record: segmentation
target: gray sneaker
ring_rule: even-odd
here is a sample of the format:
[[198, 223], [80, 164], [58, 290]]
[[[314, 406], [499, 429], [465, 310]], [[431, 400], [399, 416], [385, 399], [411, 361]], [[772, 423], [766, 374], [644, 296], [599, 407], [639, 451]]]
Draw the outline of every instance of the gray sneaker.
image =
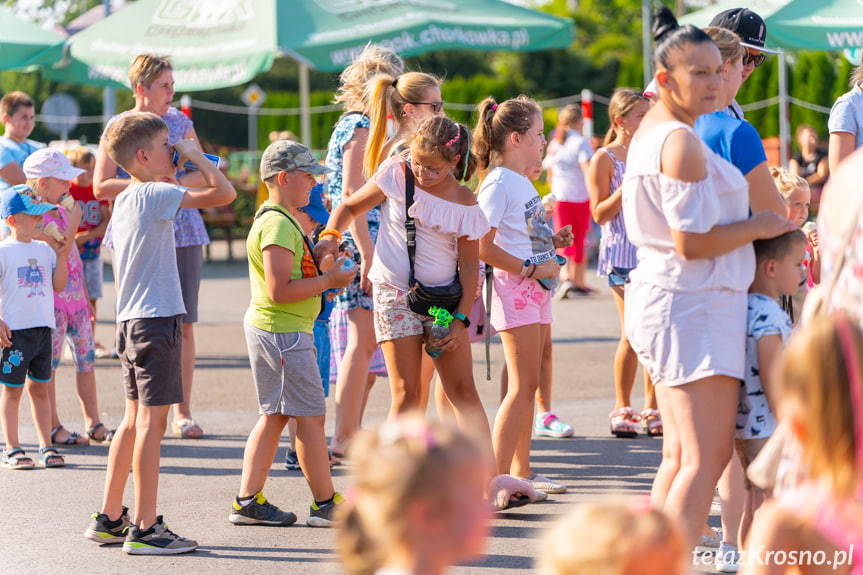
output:
[[319, 507], [314, 501], [310, 508], [310, 514], [306, 522], [309, 527], [334, 527], [336, 520], [335, 516], [337, 513], [337, 506], [341, 504], [345, 501], [341, 494], [337, 492], [334, 496], [333, 501], [325, 505]]
[[156, 523], [149, 528], [144, 530], [134, 525], [129, 527], [123, 547], [125, 553], [135, 555], [170, 555], [190, 552], [196, 550], [199, 544], [195, 541], [186, 539], [169, 530], [160, 515], [156, 519]]
[[112, 522], [107, 515], [100, 513], [94, 513], [91, 517], [90, 523], [83, 537], [101, 544], [108, 544], [123, 543], [126, 539], [127, 531], [131, 522], [128, 517], [128, 508], [124, 506], [119, 520], [119, 524], [113, 526], [109, 526]]
[[236, 498], [233, 504], [231, 513], [228, 520], [233, 524], [238, 525], [257, 525], [280, 526], [289, 526], [296, 522], [297, 518], [294, 513], [283, 511], [274, 505], [268, 502], [261, 492], [258, 492], [250, 503], [244, 506], [240, 505]]

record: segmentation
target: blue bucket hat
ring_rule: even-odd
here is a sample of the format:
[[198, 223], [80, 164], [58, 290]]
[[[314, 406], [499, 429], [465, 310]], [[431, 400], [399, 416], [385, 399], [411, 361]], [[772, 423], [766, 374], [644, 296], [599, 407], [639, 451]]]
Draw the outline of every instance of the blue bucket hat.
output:
[[48, 203], [42, 201], [40, 196], [27, 185], [22, 184], [14, 186], [3, 191], [0, 197], [0, 216], [4, 220], [10, 216], [21, 213], [32, 215], [41, 215], [58, 207], [56, 205]]
[[326, 225], [330, 215], [325, 206], [323, 200], [323, 187], [321, 184], [317, 184], [310, 192], [310, 196], [309, 203], [305, 206], [301, 208], [304, 211], [313, 219], [320, 224]]

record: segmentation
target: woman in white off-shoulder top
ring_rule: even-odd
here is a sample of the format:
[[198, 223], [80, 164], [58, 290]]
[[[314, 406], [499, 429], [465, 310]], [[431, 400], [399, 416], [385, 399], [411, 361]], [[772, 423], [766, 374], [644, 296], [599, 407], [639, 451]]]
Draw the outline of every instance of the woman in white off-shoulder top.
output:
[[691, 129], [698, 116], [715, 111], [722, 61], [718, 49], [703, 31], [688, 25], [667, 34], [654, 48], [659, 101], [644, 118], [630, 148], [623, 188], [623, 210], [630, 239], [638, 249], [638, 267], [632, 272], [625, 318], [628, 339], [652, 377], [664, 425], [663, 459], [653, 484], [653, 504], [661, 506], [682, 526], [689, 546], [695, 547], [707, 518], [715, 484], [732, 454], [739, 381], [743, 377], [747, 290], [754, 277], [755, 261], [752, 240], [772, 237], [793, 229], [794, 225], [771, 211], [749, 217], [748, 186], [740, 171], [706, 147]]

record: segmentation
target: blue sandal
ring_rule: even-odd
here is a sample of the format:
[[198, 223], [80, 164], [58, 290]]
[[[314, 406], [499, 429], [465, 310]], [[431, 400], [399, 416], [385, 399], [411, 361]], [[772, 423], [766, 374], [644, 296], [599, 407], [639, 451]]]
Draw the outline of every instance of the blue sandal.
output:
[[[57, 468], [65, 466], [65, 458], [54, 447], [48, 446], [39, 449], [39, 456], [41, 464], [46, 468]], [[49, 460], [54, 460], [53, 462]]]
[[9, 469], [16, 470], [33, 469], [35, 465], [32, 459], [26, 456], [25, 452], [20, 446], [7, 451], [3, 451], [2, 456], [2, 466]]

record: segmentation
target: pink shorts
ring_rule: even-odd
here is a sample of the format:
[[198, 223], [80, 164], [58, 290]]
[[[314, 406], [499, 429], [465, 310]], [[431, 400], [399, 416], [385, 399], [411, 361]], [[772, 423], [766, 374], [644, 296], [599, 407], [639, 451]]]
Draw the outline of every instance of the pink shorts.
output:
[[500, 270], [495, 268], [493, 274], [494, 287], [492, 296], [491, 315], [491, 323], [495, 330], [502, 331], [536, 323], [547, 324], [552, 323], [551, 304], [551, 292], [543, 288], [537, 280]]
[[383, 285], [373, 284], [374, 322], [377, 343], [418, 335], [423, 335], [425, 326], [434, 323], [431, 317], [419, 315], [411, 310], [406, 298], [406, 291], [393, 288]]
[[55, 318], [56, 328], [52, 330], [53, 350], [53, 370], [57, 369], [61, 362], [64, 341], [68, 340], [71, 349], [73, 353], [73, 360], [77, 372], [90, 372], [94, 371], [95, 360], [92, 327], [90, 321], [91, 314], [89, 306], [71, 314], [55, 307]]
[[556, 201], [554, 211], [554, 222], [556, 231], [567, 225], [571, 225], [574, 238], [573, 244], [561, 250], [563, 255], [571, 259], [576, 263], [583, 263], [585, 238], [590, 225], [591, 215], [589, 202], [577, 202]]

